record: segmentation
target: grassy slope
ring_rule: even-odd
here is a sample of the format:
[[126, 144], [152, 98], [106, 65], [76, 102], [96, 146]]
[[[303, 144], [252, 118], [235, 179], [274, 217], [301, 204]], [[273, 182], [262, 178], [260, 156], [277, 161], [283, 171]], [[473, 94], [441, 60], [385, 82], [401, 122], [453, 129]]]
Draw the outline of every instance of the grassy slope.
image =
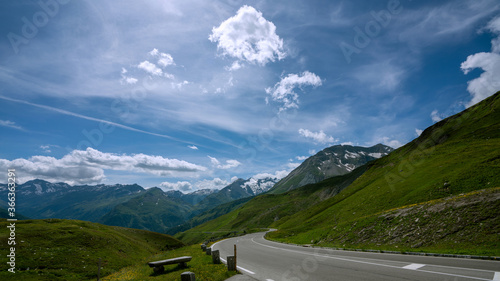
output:
[[498, 94], [465, 112], [444, 120], [427, 129], [421, 137], [387, 156], [372, 163], [372, 167], [339, 195], [310, 208], [307, 212], [298, 214], [291, 219], [280, 224], [281, 228], [299, 232], [307, 232], [311, 229], [329, 226], [339, 223], [353, 221], [362, 217], [390, 209], [481, 189], [500, 186], [500, 95]]
[[236, 200], [226, 203], [220, 205], [212, 209], [206, 211], [192, 218], [188, 221], [179, 226], [168, 229], [166, 233], [169, 234], [175, 234], [179, 232], [185, 231], [192, 228], [204, 223], [205, 222], [212, 220], [228, 213], [242, 206], [247, 202], [253, 198], [251, 197], [248, 197]]
[[[307, 243], [318, 241], [328, 241], [343, 233], [348, 233], [334, 228], [339, 225], [352, 224], [372, 215], [392, 209], [461, 194], [500, 186], [500, 93], [493, 96], [461, 113], [446, 119], [425, 130], [419, 138], [383, 158], [370, 163], [367, 171], [338, 195], [315, 204], [309, 198], [308, 189], [328, 190], [328, 185], [323, 182], [318, 185], [305, 186], [295, 191], [272, 197], [268, 195], [257, 197], [241, 208], [224, 216], [178, 236], [188, 242], [196, 241], [202, 237], [197, 232], [217, 230], [235, 230], [253, 227], [275, 227], [281, 230], [270, 236], [276, 239], [285, 239], [290, 242]], [[276, 221], [258, 220], [267, 212], [272, 212], [272, 205], [279, 209], [273, 213], [285, 212], [289, 215], [275, 217]], [[469, 228], [483, 231], [478, 223], [473, 223]], [[439, 213], [433, 213], [437, 222], [445, 218]], [[498, 234], [483, 232], [489, 238], [498, 238]], [[482, 206], [479, 201], [477, 208], [484, 209], [491, 207], [489, 203]], [[427, 247], [431, 244], [415, 242], [414, 246]], [[500, 216], [500, 208], [495, 208], [492, 215]], [[434, 241], [434, 249], [438, 249], [441, 241]], [[301, 207], [293, 210], [293, 205], [310, 207], [305, 210]], [[488, 245], [476, 245], [476, 247], [486, 249]], [[283, 206], [282, 202], [294, 202]], [[303, 192], [303, 197], [295, 192]], [[286, 208], [292, 208], [288, 213]]]
[[[17, 274], [7, 273], [7, 263], [0, 264], [0, 280], [82, 280], [96, 278], [98, 258], [102, 258], [103, 269], [100, 276], [108, 275], [124, 267], [146, 261], [146, 258], [166, 250], [182, 246], [181, 242], [170, 236], [149, 231], [107, 226], [95, 223], [73, 220], [47, 219], [43, 220], [25, 220], [16, 222], [16, 264]], [[7, 238], [9, 234], [6, 227], [8, 223], [4, 220], [0, 220], [0, 239], [2, 243], [1, 252], [8, 254]]]
[[189, 244], [199, 242], [209, 238], [221, 237], [227, 235], [233, 234], [235, 231], [239, 233], [245, 232], [251, 232], [255, 229], [266, 228], [281, 218], [286, 219], [298, 212], [305, 210], [314, 204], [335, 195], [350, 184], [366, 170], [367, 166], [365, 165], [346, 175], [334, 177], [314, 185], [309, 185], [303, 188], [296, 189], [280, 195], [266, 194], [258, 196], [240, 208], [216, 219], [191, 229], [182, 233], [178, 233], [176, 237]]
[[103, 278], [104, 281], [119, 280], [121, 281], [126, 280], [150, 280], [175, 281], [180, 280], [181, 273], [188, 271], [195, 273], [196, 280], [211, 281], [220, 281], [225, 280], [231, 276], [237, 274], [234, 271], [230, 272], [227, 271], [227, 267], [223, 264], [213, 264], [211, 256], [208, 255], [200, 249], [200, 245], [194, 245], [163, 253], [152, 257], [147, 261], [154, 260], [160, 260], [183, 256], [192, 256], [192, 260], [187, 263], [188, 268], [181, 268], [176, 265], [169, 265], [165, 266], [165, 272], [159, 275], [153, 273], [153, 271], [145, 262], [124, 268], [118, 272]]

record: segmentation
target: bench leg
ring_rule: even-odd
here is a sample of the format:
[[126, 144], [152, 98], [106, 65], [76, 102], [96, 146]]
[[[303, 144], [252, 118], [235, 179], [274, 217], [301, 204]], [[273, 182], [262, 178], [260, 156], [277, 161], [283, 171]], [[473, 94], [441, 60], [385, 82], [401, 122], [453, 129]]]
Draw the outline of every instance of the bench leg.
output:
[[153, 268], [154, 273], [159, 274], [164, 272], [164, 266], [158, 266]]
[[187, 268], [187, 264], [185, 262], [181, 262], [183, 263], [180, 263], [180, 267], [183, 268]]

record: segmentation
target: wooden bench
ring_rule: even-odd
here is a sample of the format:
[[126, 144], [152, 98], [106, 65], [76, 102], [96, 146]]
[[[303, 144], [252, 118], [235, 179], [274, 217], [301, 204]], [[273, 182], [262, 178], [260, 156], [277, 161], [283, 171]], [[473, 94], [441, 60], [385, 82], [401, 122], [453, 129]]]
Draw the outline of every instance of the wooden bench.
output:
[[154, 272], [157, 273], [162, 273], [164, 270], [164, 265], [176, 264], [180, 264], [181, 267], [187, 267], [187, 262], [191, 261], [192, 257], [190, 256], [185, 256], [181, 257], [158, 261], [150, 262], [147, 264], [151, 267], [153, 267]]

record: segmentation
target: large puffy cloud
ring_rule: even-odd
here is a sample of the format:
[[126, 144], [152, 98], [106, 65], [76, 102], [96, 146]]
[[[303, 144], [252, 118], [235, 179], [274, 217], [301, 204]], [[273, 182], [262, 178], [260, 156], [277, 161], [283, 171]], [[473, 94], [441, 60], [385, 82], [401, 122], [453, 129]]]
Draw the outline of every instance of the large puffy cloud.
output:
[[319, 132], [313, 132], [306, 129], [302, 129], [302, 128], [298, 130], [299, 134], [307, 138], [309, 138], [313, 140], [314, 142], [323, 144], [332, 143], [336, 141], [332, 136], [330, 136], [326, 135], [321, 129]]
[[268, 21], [263, 17], [261, 12], [250, 6], [245, 5], [238, 10], [236, 15], [223, 22], [219, 26], [212, 29], [212, 34], [208, 37], [211, 42], [217, 42], [218, 49], [225, 55], [236, 58], [241, 61], [263, 65], [271, 61], [279, 60], [285, 57], [286, 53], [283, 49], [283, 41], [276, 33], [276, 27], [272, 22]]
[[273, 100], [284, 104], [280, 107], [280, 111], [285, 110], [291, 108], [298, 108], [299, 100], [299, 96], [294, 90], [295, 88], [309, 85], [314, 87], [321, 86], [322, 84], [321, 78], [315, 74], [308, 71], [298, 74], [289, 74], [288, 76], [284, 77], [272, 88], [267, 88], [266, 91], [271, 96]]
[[205, 167], [181, 160], [143, 154], [123, 155], [101, 152], [92, 148], [88, 148], [85, 150], [75, 150], [59, 159], [53, 157], [43, 156], [34, 156], [28, 159], [18, 159], [12, 160], [0, 159], [0, 170], [15, 169], [19, 177], [19, 181], [22, 182], [36, 178], [52, 181], [61, 181], [71, 184], [98, 183], [105, 179], [104, 170], [125, 171], [152, 174], [158, 176], [168, 177], [181, 176], [197, 176], [199, 173], [207, 170]]
[[479, 77], [468, 82], [468, 91], [472, 94], [472, 99], [468, 104], [469, 107], [492, 95], [498, 91], [500, 91], [500, 80], [498, 79], [500, 76], [500, 16], [490, 21], [486, 28], [498, 37], [492, 40], [492, 52], [483, 52], [474, 54], [467, 57], [466, 61], [461, 64], [461, 68], [464, 74], [468, 74], [472, 69], [479, 68], [484, 71]]

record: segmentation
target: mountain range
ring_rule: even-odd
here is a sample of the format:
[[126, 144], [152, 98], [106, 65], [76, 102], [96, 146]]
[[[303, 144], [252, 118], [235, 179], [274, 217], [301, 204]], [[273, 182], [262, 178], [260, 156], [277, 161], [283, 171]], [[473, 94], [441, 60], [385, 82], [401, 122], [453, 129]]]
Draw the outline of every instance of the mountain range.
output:
[[[225, 214], [240, 206], [240, 202], [245, 202], [249, 200], [232, 202], [236, 200], [247, 199], [270, 191], [276, 193], [286, 190], [295, 188], [308, 183], [315, 183], [332, 176], [347, 173], [358, 166], [387, 154], [393, 149], [380, 144], [369, 148], [337, 145], [326, 149], [310, 157], [283, 179], [264, 174], [246, 179], [237, 179], [227, 186], [220, 190], [202, 189], [187, 194], [174, 190], [164, 191], [157, 187], [146, 189], [136, 184], [128, 185], [117, 184], [113, 185], [86, 185], [72, 186], [65, 183], [52, 183], [42, 180], [32, 180], [18, 186], [17, 190], [18, 208], [16, 213], [35, 219], [55, 218], [66, 219], [75, 219], [101, 223], [105, 224], [149, 230], [164, 233], [171, 233], [175, 230], [184, 230]], [[7, 198], [7, 185], [0, 185], [0, 198]], [[4, 199], [0, 199], [0, 207], [7, 208], [7, 203]], [[0, 212], [1, 216], [6, 216], [6, 212]]]

